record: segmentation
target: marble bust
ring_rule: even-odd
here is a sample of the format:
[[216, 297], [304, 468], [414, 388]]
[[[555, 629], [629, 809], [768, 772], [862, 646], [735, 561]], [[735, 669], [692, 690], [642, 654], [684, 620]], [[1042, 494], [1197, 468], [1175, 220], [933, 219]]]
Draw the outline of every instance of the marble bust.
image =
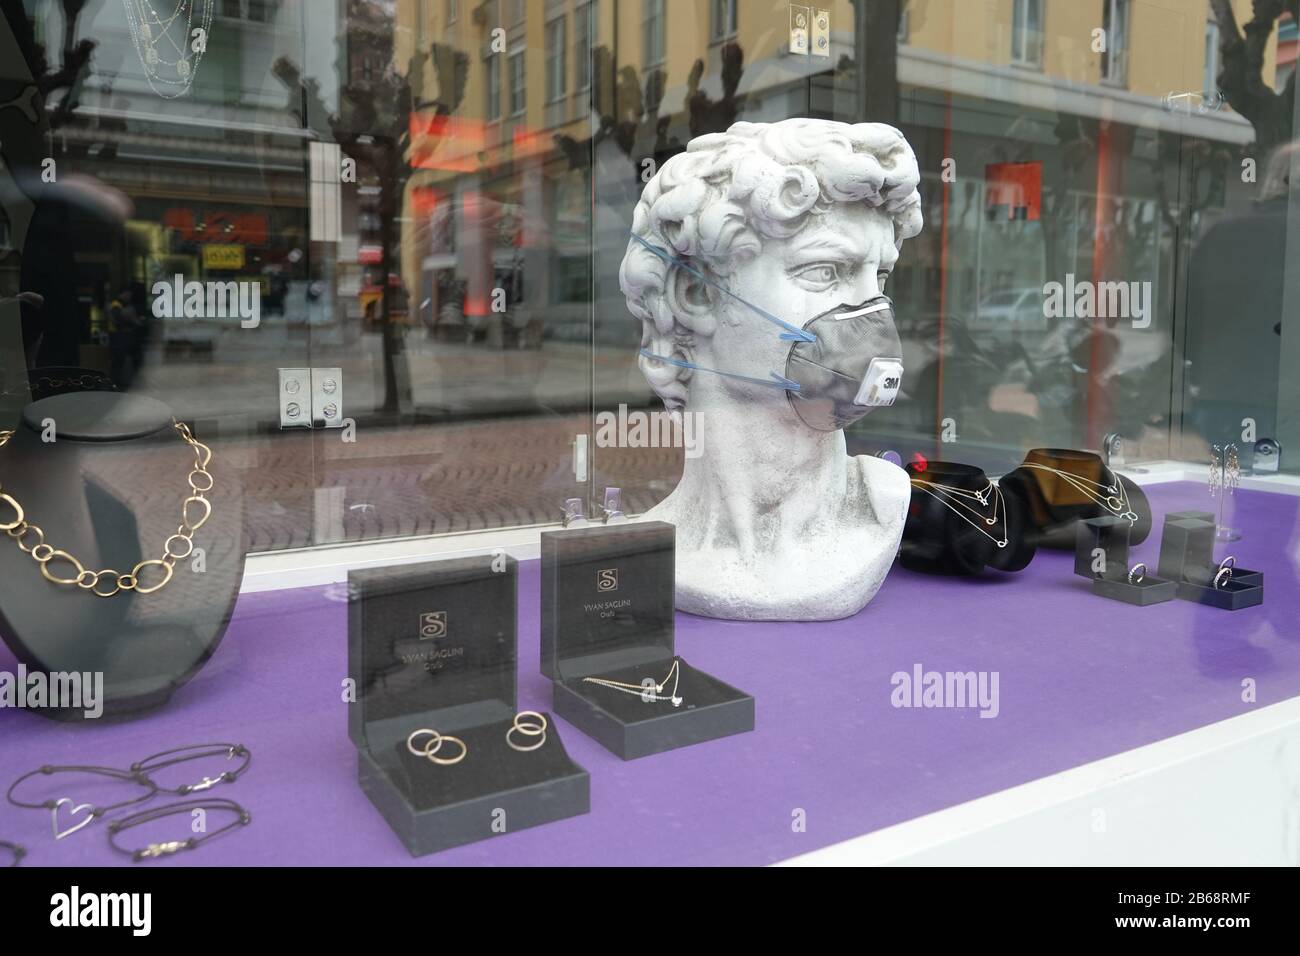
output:
[[[674, 491], [643, 518], [672, 522], [677, 528], [677, 605], [680, 610], [718, 618], [748, 620], [828, 620], [854, 615], [875, 596], [898, 551], [911, 489], [904, 470], [879, 458], [847, 455], [843, 426], [896, 395], [901, 375], [901, 348], [884, 286], [904, 241], [922, 230], [917, 159], [902, 134], [891, 126], [798, 118], [771, 124], [737, 122], [724, 133], [700, 136], [666, 162], [645, 187], [637, 207], [619, 278], [629, 309], [642, 325], [640, 369], [672, 415], [696, 415], [702, 439]], [[877, 386], [893, 390], [882, 401]]]

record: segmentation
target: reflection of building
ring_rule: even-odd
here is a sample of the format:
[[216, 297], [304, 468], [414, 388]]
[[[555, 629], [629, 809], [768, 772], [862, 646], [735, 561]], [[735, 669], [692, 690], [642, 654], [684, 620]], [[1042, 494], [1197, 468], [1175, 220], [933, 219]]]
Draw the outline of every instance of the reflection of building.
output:
[[[1228, 108], [1172, 114], [1162, 105], [1168, 93], [1208, 92], [1204, 74], [1217, 66], [1217, 47], [1207, 43], [1206, 9], [1187, 13], [1143, 0], [907, 0], [897, 26], [896, 62], [865, 62], [866, 85], [854, 77], [867, 30], [849, 0], [830, 1], [826, 56], [790, 53], [789, 9], [723, 0], [637, 0], [633, 2], [397, 0], [396, 64], [419, 63], [408, 155], [413, 168], [402, 235], [402, 270], [425, 324], [490, 318], [490, 292], [505, 288], [512, 316], [523, 325], [544, 311], [549, 335], [570, 321], [585, 321], [591, 282], [586, 250], [616, 248], [648, 163], [660, 163], [698, 133], [725, 128], [733, 119], [768, 121], [808, 114], [850, 119], [857, 113], [856, 87], [886, 82], [898, 88], [899, 116], [875, 117], [904, 125], [922, 148], [923, 169], [938, 169], [940, 143], [919, 129], [940, 132], [950, 122], [948, 149], [971, 171], [1020, 161], [1034, 165], [1048, 195], [1073, 190], [1054, 210], [1062, 229], [1093, 216], [1097, 192], [1142, 197], [1127, 216], [1152, 223], [1158, 189], [1148, 168], [1164, 132], [1235, 145], [1250, 141], [1251, 127]], [[1025, 283], [1022, 268], [1055, 269], [1057, 255], [1094, 257], [1064, 233], [1057, 242], [1033, 238], [1033, 254], [1006, 247], [1007, 236], [970, 236], [971, 248], [1005, 246], [982, 264], [974, 253], [946, 278], [954, 284], [946, 303], [975, 301]], [[910, 281], [928, 311], [940, 308], [936, 273], [904, 267], [902, 295]], [[595, 218], [587, 235], [593, 189], [596, 205], [618, 209], [617, 222]], [[616, 289], [597, 290], [597, 313], [619, 309]], [[1270, 41], [1264, 69], [1267, 83], [1274, 69], [1275, 41]], [[1234, 0], [1240, 16], [1249, 16], [1250, 0]], [[504, 234], [501, 221], [519, 226]]]
[[[192, 85], [178, 98], [163, 98], [173, 88], [145, 79], [161, 48], [175, 58], [184, 47], [182, 34], [132, 30], [119, 2], [88, 6], [77, 25], [78, 36], [96, 43], [90, 70], [79, 88], [79, 104], [57, 131], [54, 156], [62, 172], [81, 173], [124, 195], [132, 213], [124, 234], [75, 248], [78, 306], [91, 315], [101, 313], [116, 290], [133, 285], [137, 302], [147, 307], [145, 292], [155, 278], [180, 272], [194, 278], [235, 279], [262, 283], [265, 306], [273, 313], [284, 311], [289, 281], [302, 272], [291, 252], [304, 249], [308, 214], [302, 184], [305, 137], [297, 102], [272, 75], [271, 65], [281, 56], [301, 57], [300, 5], [292, 0], [189, 0], [197, 24], [209, 8], [213, 14], [202, 57], [191, 55]], [[33, 23], [37, 38], [59, 37], [63, 28], [60, 4], [36, 3]], [[199, 323], [168, 320], [159, 333], [163, 340], [204, 343], [213, 335]], [[83, 348], [81, 356], [65, 355], [68, 365], [94, 361]], [[87, 325], [91, 334], [102, 331], [98, 320]], [[171, 53], [162, 41], [175, 42]]]

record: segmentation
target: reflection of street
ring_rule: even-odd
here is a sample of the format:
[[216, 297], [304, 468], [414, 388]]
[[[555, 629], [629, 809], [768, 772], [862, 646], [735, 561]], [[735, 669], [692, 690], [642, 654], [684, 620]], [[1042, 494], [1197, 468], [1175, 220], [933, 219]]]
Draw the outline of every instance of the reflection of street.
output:
[[[156, 337], [147, 354], [137, 387], [165, 399], [180, 416], [188, 417], [232, 416], [250, 421], [272, 422], [276, 412], [277, 369], [281, 367], [342, 367], [345, 415], [363, 423], [383, 408], [384, 388], [381, 336], [361, 335], [346, 343], [330, 331], [265, 323], [259, 329], [205, 328], [200, 349], [181, 346], [172, 334], [165, 345]], [[593, 382], [591, 351], [587, 342], [546, 341], [541, 349], [503, 348], [487, 344], [433, 341], [422, 329], [408, 332], [399, 361], [399, 376], [409, 376], [412, 407], [401, 410], [427, 416], [580, 412], [590, 407]], [[628, 349], [603, 351], [594, 368], [594, 386], [601, 405], [647, 402], [649, 394]]]
[[[627, 510], [641, 513], [668, 490], [636, 490], [633, 478], [680, 472], [680, 449], [620, 449], [600, 461], [590, 482], [580, 485], [572, 480], [572, 436], [589, 428], [589, 419], [581, 414], [372, 429], [359, 434], [356, 445], [343, 444], [335, 432], [317, 436], [315, 468], [312, 444], [299, 433], [276, 433], [254, 438], [233, 438], [214, 446], [214, 474], [227, 481], [239, 473], [245, 485], [250, 550], [257, 552], [329, 543], [551, 523], [559, 520], [563, 499], [611, 484], [631, 489], [623, 501]], [[161, 444], [133, 458], [129, 474], [115, 477], [153, 489], [159, 509], [175, 505], [176, 450]]]
[[[252, 551], [264, 551], [326, 543], [548, 523], [558, 519], [564, 499], [612, 484], [626, 487], [625, 508], [644, 511], [667, 491], [646, 476], [674, 476], [681, 453], [670, 449], [620, 449], [598, 453], [591, 482], [576, 484], [572, 469], [574, 436], [591, 432], [590, 410], [593, 368], [587, 343], [546, 341], [540, 350], [433, 341], [420, 329], [406, 335], [401, 374], [409, 372], [413, 405], [397, 426], [380, 414], [384, 392], [381, 340], [378, 335], [361, 335], [348, 345], [330, 341], [330, 330], [267, 324], [257, 330], [209, 329], [198, 349], [180, 348], [175, 337], [153, 337], [136, 389], [167, 401], [177, 416], [200, 423], [220, 420], [231, 435], [220, 442], [218, 460], [244, 473]], [[345, 415], [358, 421], [356, 444], [343, 443], [341, 431], [280, 431], [277, 419], [277, 367], [342, 366]], [[648, 403], [643, 381], [626, 349], [601, 350], [595, 366], [595, 386], [602, 405]], [[159, 507], [170, 501], [176, 462], [166, 449], [151, 450], [134, 470], [135, 480], [157, 490]]]

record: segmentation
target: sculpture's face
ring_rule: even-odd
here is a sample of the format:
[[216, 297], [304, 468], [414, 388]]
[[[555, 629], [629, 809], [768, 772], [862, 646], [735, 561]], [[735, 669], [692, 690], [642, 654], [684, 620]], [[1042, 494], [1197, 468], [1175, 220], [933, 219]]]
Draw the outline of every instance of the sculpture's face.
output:
[[[734, 270], [728, 284], [731, 292], [800, 328], [810, 319], [835, 308], [857, 306], [881, 294], [898, 257], [892, 221], [884, 211], [858, 203], [837, 203], [825, 214], [811, 216], [808, 224], [793, 237], [764, 239], [763, 252]], [[718, 323], [707, 349], [713, 354], [703, 364], [766, 380], [772, 372], [785, 374], [791, 343], [780, 339], [781, 329], [741, 303], [724, 297], [725, 320]], [[859, 344], [864, 355], [900, 357], [902, 346], [892, 321], [864, 324], [866, 339]]]

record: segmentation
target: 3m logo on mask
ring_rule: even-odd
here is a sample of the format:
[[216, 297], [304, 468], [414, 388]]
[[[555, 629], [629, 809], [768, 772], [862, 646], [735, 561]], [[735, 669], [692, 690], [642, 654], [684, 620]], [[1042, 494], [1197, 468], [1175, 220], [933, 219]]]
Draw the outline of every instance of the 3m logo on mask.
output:
[[899, 393], [904, 369], [900, 358], [889, 356], [901, 354], [891, 302], [883, 295], [856, 306], [838, 306], [811, 319], [802, 328], [813, 335], [813, 341], [797, 341], [792, 344], [787, 362], [786, 377], [799, 385], [798, 390], [788, 392], [791, 406], [804, 423], [817, 430], [832, 431], [844, 428], [860, 419], [872, 408], [893, 405]]

